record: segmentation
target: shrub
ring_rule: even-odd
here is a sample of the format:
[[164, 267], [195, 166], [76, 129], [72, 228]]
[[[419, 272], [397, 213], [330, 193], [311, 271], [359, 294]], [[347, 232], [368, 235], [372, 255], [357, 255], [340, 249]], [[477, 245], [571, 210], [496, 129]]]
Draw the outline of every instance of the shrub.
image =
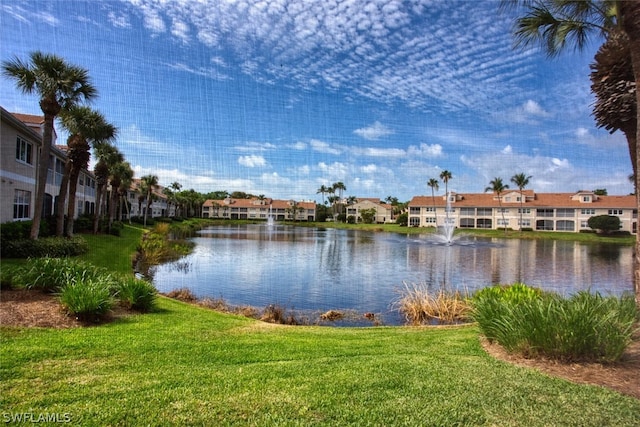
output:
[[430, 291], [428, 285], [409, 284], [405, 282], [404, 289], [400, 291], [400, 298], [393, 304], [397, 306], [399, 311], [404, 314], [407, 321], [412, 324], [417, 325], [428, 323], [435, 321], [442, 323], [454, 323], [468, 320], [470, 309], [466, 296], [458, 291], [448, 291], [441, 288], [436, 292]]
[[508, 351], [519, 353], [529, 357], [543, 356], [560, 360], [610, 362], [619, 359], [630, 342], [638, 315], [638, 311], [633, 296], [615, 297], [603, 297], [598, 293], [594, 294], [584, 291], [578, 293], [569, 298], [563, 298], [556, 294], [531, 292], [525, 290], [509, 292], [493, 290], [483, 291], [474, 294], [472, 317], [477, 321], [482, 332], [491, 341], [495, 340]]
[[84, 321], [99, 321], [111, 308], [113, 304], [113, 299], [107, 283], [97, 280], [93, 280], [71, 282], [62, 287], [60, 293], [60, 300], [63, 306], [69, 314], [74, 316], [78, 319]]
[[65, 238], [55, 237], [41, 238], [37, 240], [25, 239], [2, 241], [1, 256], [4, 258], [18, 258], [41, 257], [57, 257], [76, 256], [88, 252], [88, 245], [84, 238], [80, 236], [75, 236], [72, 238]]
[[123, 305], [130, 309], [142, 311], [152, 311], [155, 307], [157, 291], [153, 285], [146, 281], [134, 278], [127, 278], [119, 282], [117, 287], [116, 296]]
[[408, 213], [404, 212], [405, 213], [402, 213], [396, 217], [396, 224], [398, 224], [400, 226], [407, 226], [408, 224]]
[[20, 267], [14, 278], [14, 283], [18, 286], [30, 289], [38, 289], [47, 292], [57, 292], [63, 287], [71, 283], [95, 280], [99, 280], [107, 284], [109, 288], [113, 289], [115, 287], [116, 279], [105, 271], [90, 264], [67, 258], [37, 258], [31, 260], [25, 265]]

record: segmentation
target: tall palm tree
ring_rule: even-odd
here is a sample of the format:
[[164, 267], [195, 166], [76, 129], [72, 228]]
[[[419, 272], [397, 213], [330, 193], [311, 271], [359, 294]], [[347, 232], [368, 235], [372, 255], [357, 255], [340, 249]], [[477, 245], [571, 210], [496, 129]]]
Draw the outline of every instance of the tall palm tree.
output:
[[65, 199], [68, 191], [67, 218], [67, 225], [66, 236], [73, 236], [75, 209], [75, 199], [78, 180], [81, 170], [87, 168], [90, 156], [90, 142], [93, 146], [114, 141], [118, 130], [112, 124], [108, 123], [102, 114], [85, 106], [74, 106], [67, 110], [63, 110], [60, 115], [62, 126], [69, 131], [67, 158], [65, 169], [59, 193], [57, 204], [58, 211], [56, 232], [59, 236], [63, 234], [64, 222], [64, 211]]
[[445, 186], [445, 194], [447, 198], [448, 196], [448, 183], [451, 178], [452, 180], [452, 174], [451, 172], [447, 170], [443, 170], [440, 174], [440, 179], [444, 182]]
[[[603, 0], [580, 1], [536, 0], [524, 2], [525, 14], [516, 20], [515, 35], [517, 42], [522, 45], [540, 44], [549, 56], [555, 56], [568, 47], [582, 49], [587, 44], [588, 36], [594, 33], [600, 37], [615, 31], [621, 31], [627, 38], [635, 88], [636, 120], [636, 142], [640, 139], [640, 128], [637, 124], [640, 123], [640, 79], [640, 1], [625, 1]], [[640, 233], [636, 234], [634, 280], [636, 302], [640, 307]], [[640, 162], [640, 150], [630, 145], [629, 150], [636, 167]], [[635, 173], [635, 187], [637, 195], [640, 187], [640, 174]], [[640, 209], [640, 196], [637, 200], [637, 208]]]
[[145, 194], [146, 198], [146, 208], [144, 218], [144, 226], [146, 226], [148, 216], [152, 201], [153, 193], [155, 189], [158, 185], [158, 177], [155, 175], [146, 175], [141, 178], [141, 191]]
[[590, 67], [591, 90], [595, 96], [595, 102], [593, 106], [593, 113], [597, 126], [605, 129], [611, 133], [620, 130], [626, 137], [633, 170], [634, 184], [637, 171], [637, 160], [635, 155], [637, 148], [637, 115], [636, 88], [630, 54], [628, 37], [624, 32], [617, 30], [609, 33], [605, 42], [598, 50]]
[[325, 202], [325, 194], [329, 193], [328, 192], [328, 188], [324, 185], [321, 185], [316, 192], [316, 194], [321, 194], [322, 199], [322, 203], [324, 206]]
[[94, 169], [94, 173], [96, 180], [96, 212], [94, 217], [93, 232], [94, 234], [98, 233], [100, 221], [103, 217], [105, 212], [107, 187], [108, 186], [112, 165], [124, 162], [124, 157], [120, 151], [115, 147], [109, 144], [102, 144], [94, 148], [98, 161]]
[[511, 182], [515, 184], [518, 188], [520, 192], [520, 225], [519, 223], [520, 232], [522, 233], [523, 204], [525, 199], [525, 197], [523, 193], [523, 189], [528, 185], [531, 178], [531, 176], [528, 176], [524, 173], [518, 173], [511, 177]]
[[338, 214], [342, 213], [342, 209], [343, 193], [347, 189], [344, 183], [340, 181], [335, 183], [332, 186], [334, 190], [335, 194], [336, 192], [338, 196]]
[[505, 236], [507, 231], [506, 223], [504, 213], [502, 206], [502, 194], [505, 190], [509, 188], [509, 186], [503, 183], [502, 178], [497, 177], [490, 181], [489, 186], [485, 188], [485, 192], [491, 191], [497, 195], [500, 208], [502, 215]]
[[427, 186], [431, 188], [432, 196], [432, 200], [435, 219], [436, 221], [434, 225], [437, 229], [437, 219], [436, 210], [435, 195], [435, 191], [439, 191], [439, 184], [438, 180], [434, 178], [430, 178], [428, 182], [427, 181]]
[[88, 101], [97, 96], [97, 90], [90, 82], [88, 71], [80, 67], [69, 64], [64, 60], [57, 56], [36, 51], [31, 53], [28, 60], [24, 61], [17, 57], [2, 63], [2, 71], [4, 76], [15, 81], [17, 88], [26, 94], [35, 94], [40, 97], [39, 104], [44, 116], [44, 125], [36, 181], [36, 191], [32, 227], [30, 233], [30, 239], [37, 239], [39, 235], [39, 228], [43, 211], [44, 199], [50, 152], [53, 140], [54, 121], [62, 109], [68, 109], [72, 106], [84, 101]]

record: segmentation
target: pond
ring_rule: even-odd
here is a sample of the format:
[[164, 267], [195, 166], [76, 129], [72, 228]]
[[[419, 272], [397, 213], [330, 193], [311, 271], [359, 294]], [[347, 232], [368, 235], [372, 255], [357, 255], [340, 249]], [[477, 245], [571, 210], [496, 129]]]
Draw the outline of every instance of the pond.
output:
[[632, 290], [633, 247], [613, 244], [594, 244], [549, 240], [489, 239], [466, 236], [459, 237], [450, 245], [442, 243], [431, 235], [417, 235], [274, 225], [247, 224], [212, 227], [199, 232], [193, 253], [177, 261], [158, 266], [153, 269], [154, 284], [161, 293], [187, 287], [198, 297], [222, 298], [231, 305], [249, 305], [261, 308], [275, 304], [292, 311], [304, 313], [319, 313], [334, 309], [374, 314], [386, 325], [404, 324], [404, 319], [393, 306], [405, 284], [425, 284], [436, 290], [442, 287], [470, 292], [497, 283], [506, 284], [521, 282], [567, 295], [580, 290], [598, 291], [605, 295], [619, 295]]

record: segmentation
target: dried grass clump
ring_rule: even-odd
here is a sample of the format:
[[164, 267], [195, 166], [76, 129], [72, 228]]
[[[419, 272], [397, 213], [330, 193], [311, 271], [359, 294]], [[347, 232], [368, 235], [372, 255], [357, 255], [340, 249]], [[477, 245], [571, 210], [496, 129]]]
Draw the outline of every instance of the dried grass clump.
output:
[[430, 290], [427, 284], [417, 284], [404, 282], [404, 289], [400, 291], [400, 296], [395, 304], [400, 312], [404, 314], [407, 322], [414, 325], [418, 325], [436, 322], [436, 323], [451, 324], [462, 322], [468, 320], [471, 308], [468, 302], [468, 296], [458, 291], [452, 291], [441, 288], [437, 290]]
[[175, 299], [186, 302], [196, 302], [197, 298], [190, 289], [186, 288], [178, 288], [180, 289], [175, 289], [165, 294], [169, 298]]

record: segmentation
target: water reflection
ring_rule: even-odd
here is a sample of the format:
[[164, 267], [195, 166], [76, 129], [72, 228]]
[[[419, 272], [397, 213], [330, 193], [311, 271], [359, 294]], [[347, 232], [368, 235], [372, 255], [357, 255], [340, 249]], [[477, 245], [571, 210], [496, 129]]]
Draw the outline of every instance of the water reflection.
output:
[[616, 295], [632, 290], [632, 248], [618, 245], [588, 245], [571, 242], [543, 240], [514, 240], [467, 238], [460, 244], [441, 246], [430, 244], [425, 237], [347, 230], [294, 227], [276, 224], [268, 228], [264, 225], [240, 225], [216, 227], [203, 231], [194, 240], [196, 247], [192, 254], [176, 262], [155, 268], [154, 283], [162, 293], [187, 286], [199, 297], [223, 298], [232, 305], [251, 305], [262, 307], [272, 304], [279, 304], [292, 309], [322, 311], [333, 309], [348, 309], [381, 314], [386, 324], [402, 323], [401, 317], [390, 308], [404, 282], [471, 291], [496, 283], [522, 282], [566, 294], [585, 289]]

